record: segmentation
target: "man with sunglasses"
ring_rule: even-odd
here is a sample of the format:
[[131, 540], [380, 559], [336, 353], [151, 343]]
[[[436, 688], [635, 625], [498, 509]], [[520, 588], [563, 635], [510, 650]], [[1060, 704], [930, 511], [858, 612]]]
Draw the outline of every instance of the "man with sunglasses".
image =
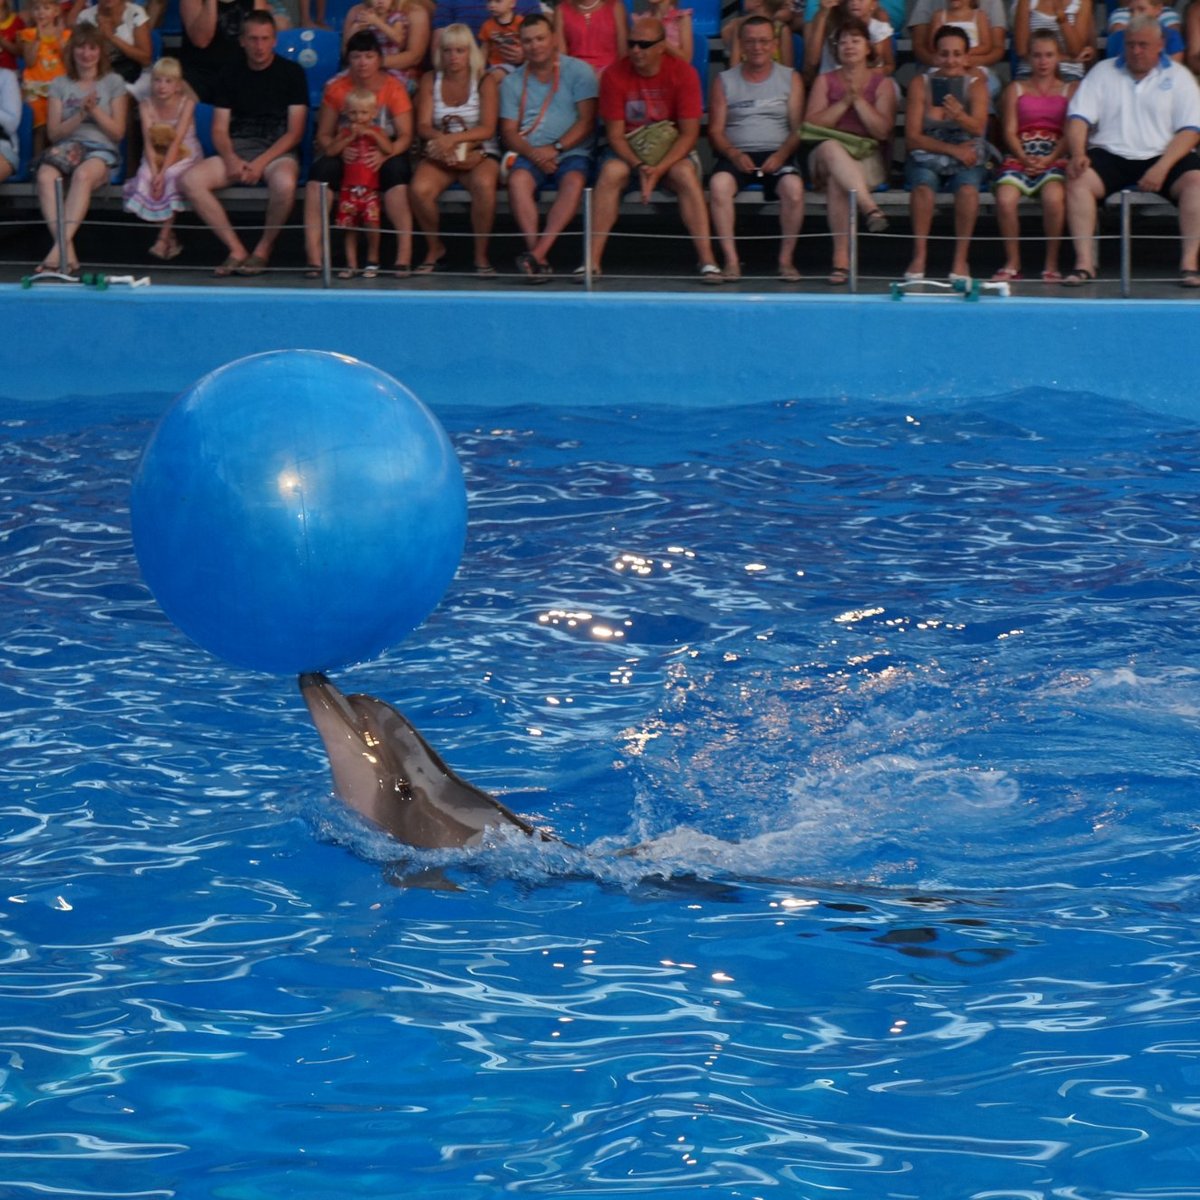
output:
[[[590, 256], [593, 273], [599, 274], [605, 246], [618, 215], [622, 197], [630, 185], [637, 187], [645, 204], [660, 185], [674, 192], [679, 200], [681, 217], [696, 249], [701, 281], [718, 284], [723, 280], [713, 254], [708, 215], [696, 157], [693, 153], [698, 141], [703, 108], [699, 75], [689, 63], [666, 53], [663, 23], [654, 17], [639, 17], [634, 21], [628, 42], [629, 54], [605, 70], [600, 81], [599, 109], [610, 145], [595, 186]], [[671, 122], [679, 134], [664, 156], [653, 164], [643, 161], [627, 139], [638, 129], [660, 122]]]

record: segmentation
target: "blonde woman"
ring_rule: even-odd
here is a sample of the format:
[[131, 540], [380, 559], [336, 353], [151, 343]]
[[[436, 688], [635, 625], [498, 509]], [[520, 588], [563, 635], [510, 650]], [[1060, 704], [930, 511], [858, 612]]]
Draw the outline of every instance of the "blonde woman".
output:
[[466, 24], [452, 24], [443, 30], [433, 53], [434, 71], [423, 76], [416, 97], [416, 129], [425, 151], [416, 168], [409, 191], [416, 222], [428, 240], [425, 257], [415, 273], [430, 274], [441, 268], [447, 251], [439, 233], [439, 198], [452, 183], [461, 183], [470, 196], [475, 272], [482, 277], [496, 274], [487, 254], [494, 219], [499, 171], [499, 149], [496, 137], [498, 114], [498, 83], [495, 75], [486, 72], [486, 58]]

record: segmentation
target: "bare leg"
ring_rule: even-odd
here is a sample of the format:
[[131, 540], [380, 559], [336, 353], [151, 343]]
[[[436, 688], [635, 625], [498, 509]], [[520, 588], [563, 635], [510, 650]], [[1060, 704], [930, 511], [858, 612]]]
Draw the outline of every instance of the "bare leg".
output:
[[603, 164], [594, 189], [592, 229], [592, 235], [589, 252], [592, 271], [599, 271], [609, 235], [616, 222], [622, 195], [631, 175], [630, 167], [620, 159], [611, 158]]
[[726, 272], [741, 272], [734, 236], [735, 228], [734, 199], [738, 190], [736, 177], [728, 171], [722, 171], [711, 176], [709, 187], [712, 224]]
[[49, 269], [65, 271], [67, 264], [63, 256], [66, 250], [58, 244], [58, 226], [55, 182], [61, 178], [60, 171], [44, 163], [38, 169], [36, 175], [36, 187], [43, 218], [51, 234], [52, 242], [43, 262]]
[[[1005, 259], [1002, 270], [1015, 274], [1020, 271], [1020, 257], [1018, 205], [1020, 197], [1019, 189], [1011, 184], [998, 184], [994, 191], [997, 225], [1005, 246]], [[1050, 250], [1047, 246], [1047, 258]]]
[[826, 193], [827, 219], [830, 228], [833, 246], [832, 257], [833, 270], [849, 270], [848, 230], [849, 226], [849, 198], [847, 193], [832, 177], [827, 184]]
[[690, 158], [685, 158], [669, 169], [665, 178], [677, 195], [683, 224], [692, 238], [700, 265], [716, 265], [711, 243], [708, 213], [698, 173]]
[[533, 175], [527, 170], [521, 169], [512, 172], [509, 177], [508, 186], [510, 206], [515, 223], [524, 237], [527, 250], [534, 251], [538, 238], [538, 217], [535, 180]]
[[181, 179], [181, 190], [191, 203], [194, 211], [214, 233], [225, 246], [231, 258], [241, 262], [248, 256], [244, 245], [233, 228], [223, 207], [215, 195], [216, 191], [226, 186], [229, 181], [225, 165], [220, 157], [214, 156], [202, 161], [185, 173]]
[[413, 220], [409, 200], [407, 184], [399, 184], [388, 189], [384, 195], [384, 208], [389, 221], [396, 231], [397, 239], [395, 264], [397, 268], [406, 268], [412, 264], [412, 234]]
[[1066, 192], [1066, 216], [1075, 251], [1075, 271], [1095, 273], [1094, 238], [1098, 202], [1103, 198], [1103, 185], [1098, 175], [1090, 168], [1079, 177], [1068, 181]]
[[427, 244], [423, 262], [429, 264], [439, 262], [445, 256], [445, 246], [440, 236], [440, 219], [439, 200], [441, 195], [453, 181], [453, 175], [427, 160], [419, 164], [409, 189], [409, 200], [418, 225], [425, 236]]
[[778, 263], [781, 272], [793, 269], [795, 251], [805, 214], [805, 195], [803, 182], [799, 174], [788, 174], [778, 179], [777, 192], [780, 203], [780, 214], [781, 238]]
[[978, 188], [974, 186], [964, 186], [959, 188], [955, 194], [954, 207], [955, 229], [955, 243], [952, 273], [965, 276], [970, 274], [969, 259], [970, 242], [977, 218], [979, 206], [979, 195]]
[[110, 173], [110, 167], [101, 160], [92, 158], [83, 162], [74, 170], [64, 201], [64, 223], [65, 249], [69, 269], [77, 269], [77, 264], [74, 239], [87, 213], [94, 190], [104, 184]]
[[1042, 190], [1043, 226], [1046, 239], [1044, 270], [1047, 274], [1058, 273], [1060, 249], [1065, 222], [1065, 188], [1060, 182], [1049, 182]]
[[264, 178], [268, 191], [268, 199], [263, 232], [253, 254], [264, 262], [269, 261], [275, 243], [288, 219], [294, 205], [296, 188], [298, 183], [298, 164], [292, 156], [286, 155], [274, 160], [264, 171]]
[[1178, 206], [1182, 242], [1180, 264], [1181, 273], [1190, 275], [1196, 273], [1200, 262], [1200, 172], [1190, 171], [1180, 177], [1172, 189], [1172, 197]]
[[545, 225], [532, 250], [533, 256], [541, 262], [546, 262], [550, 251], [557, 239], [577, 213], [582, 196], [586, 179], [583, 172], [573, 171], [560, 178], [557, 196], [546, 217]]
[[810, 159], [814, 167], [827, 176], [827, 218], [833, 241], [833, 270], [847, 270], [849, 263], [848, 239], [849, 221], [849, 192], [856, 191], [869, 214], [878, 207], [873, 200], [867, 201], [869, 190], [861, 165], [837, 142], [831, 139], [817, 145]]
[[490, 265], [488, 255], [489, 241], [494, 223], [497, 187], [499, 175], [499, 165], [493, 158], [486, 158], [469, 172], [463, 183], [471, 198], [471, 222], [473, 234], [474, 260], [476, 268], [485, 268]]
[[367, 263], [375, 266], [379, 266], [381, 245], [381, 227], [377, 224], [372, 226], [367, 226], [364, 231]]
[[931, 227], [934, 207], [934, 191], [927, 185], [922, 184], [914, 187], [910, 193], [910, 214], [914, 243], [913, 255], [906, 272], [911, 275], [923, 275], [927, 265], [928, 238]]

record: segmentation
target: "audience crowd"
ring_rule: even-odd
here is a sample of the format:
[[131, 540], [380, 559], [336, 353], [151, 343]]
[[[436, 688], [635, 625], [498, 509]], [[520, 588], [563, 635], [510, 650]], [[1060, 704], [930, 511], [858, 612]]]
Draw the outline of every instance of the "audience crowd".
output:
[[[21, 122], [32, 130], [30, 170], [52, 243], [39, 272], [77, 271], [75, 237], [95, 190], [125, 165], [124, 207], [156, 230], [148, 254], [167, 261], [183, 251], [176, 218], [189, 207], [225, 248], [217, 276], [264, 272], [302, 186], [307, 273], [320, 275], [327, 216], [344, 235], [342, 278], [379, 275], [386, 227], [395, 276], [443, 271], [450, 256], [440, 233], [440, 199], [457, 184], [469, 199], [475, 272], [493, 275], [489, 246], [501, 187], [525, 246], [514, 267], [531, 284], [552, 278], [554, 245], [578, 213], [585, 186], [594, 187], [591, 233], [575, 275], [597, 274], [626, 198], [675, 197], [700, 281], [719, 284], [742, 276], [735, 234], [735, 195], [752, 187], [779, 204], [778, 277], [798, 281], [796, 250], [809, 190], [823, 193], [832, 249], [828, 284], [847, 284], [851, 219], [876, 236], [890, 227], [876, 195], [894, 185], [907, 190], [913, 245], [906, 280], [925, 279], [937, 196], [947, 193], [954, 214], [949, 279], [967, 279], [981, 192], [992, 190], [1004, 254], [993, 280], [1022, 279], [1020, 201], [1035, 201], [1042, 212], [1041, 282], [1075, 287], [1094, 281], [1097, 206], [1120, 189], [1158, 194], [1179, 211], [1179, 285], [1200, 289], [1200, 0], [1134, 0], [1108, 11], [1092, 0], [781, 0], [749, 0], [720, 30], [728, 65], [704, 84], [708, 39], [693, 32], [693, 12], [666, 0], [563, 0], [357, 0], [337, 29], [343, 70], [329, 79], [312, 113], [305, 60], [278, 53], [279, 28], [327, 27], [328, 0], [180, 0], [170, 52], [161, 54], [165, 0], [30, 0], [25, 8], [0, 0], [0, 182], [22, 167]], [[231, 223], [222, 198], [236, 185], [262, 186], [266, 198], [261, 233], [251, 242]], [[914, 68], [903, 90], [896, 75], [898, 34], [910, 37]], [[1059, 266], [1063, 240], [1074, 250], [1071, 270]], [[414, 231], [424, 251], [414, 264]]]

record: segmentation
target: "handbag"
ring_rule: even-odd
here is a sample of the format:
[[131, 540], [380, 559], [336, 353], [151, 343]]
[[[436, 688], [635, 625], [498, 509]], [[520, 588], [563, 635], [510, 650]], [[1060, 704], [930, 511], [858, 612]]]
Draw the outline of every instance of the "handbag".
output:
[[835, 140], [842, 144], [851, 156], [857, 160], [866, 160], [878, 151], [878, 143], [872, 138], [835, 128], [805, 122], [800, 128], [802, 142], [816, 143], [827, 140]]
[[641, 127], [626, 135], [626, 142], [642, 163], [653, 167], [661, 162], [679, 137], [679, 130], [672, 121], [662, 120]]
[[[437, 159], [432, 160], [446, 170], [468, 172], [478, 165], [485, 156], [479, 147], [471, 147], [463, 142], [455, 144], [455, 157], [449, 161]], [[464, 132], [468, 128], [463, 118], [455, 114], [447, 114], [442, 121], [442, 130], [446, 133]]]

